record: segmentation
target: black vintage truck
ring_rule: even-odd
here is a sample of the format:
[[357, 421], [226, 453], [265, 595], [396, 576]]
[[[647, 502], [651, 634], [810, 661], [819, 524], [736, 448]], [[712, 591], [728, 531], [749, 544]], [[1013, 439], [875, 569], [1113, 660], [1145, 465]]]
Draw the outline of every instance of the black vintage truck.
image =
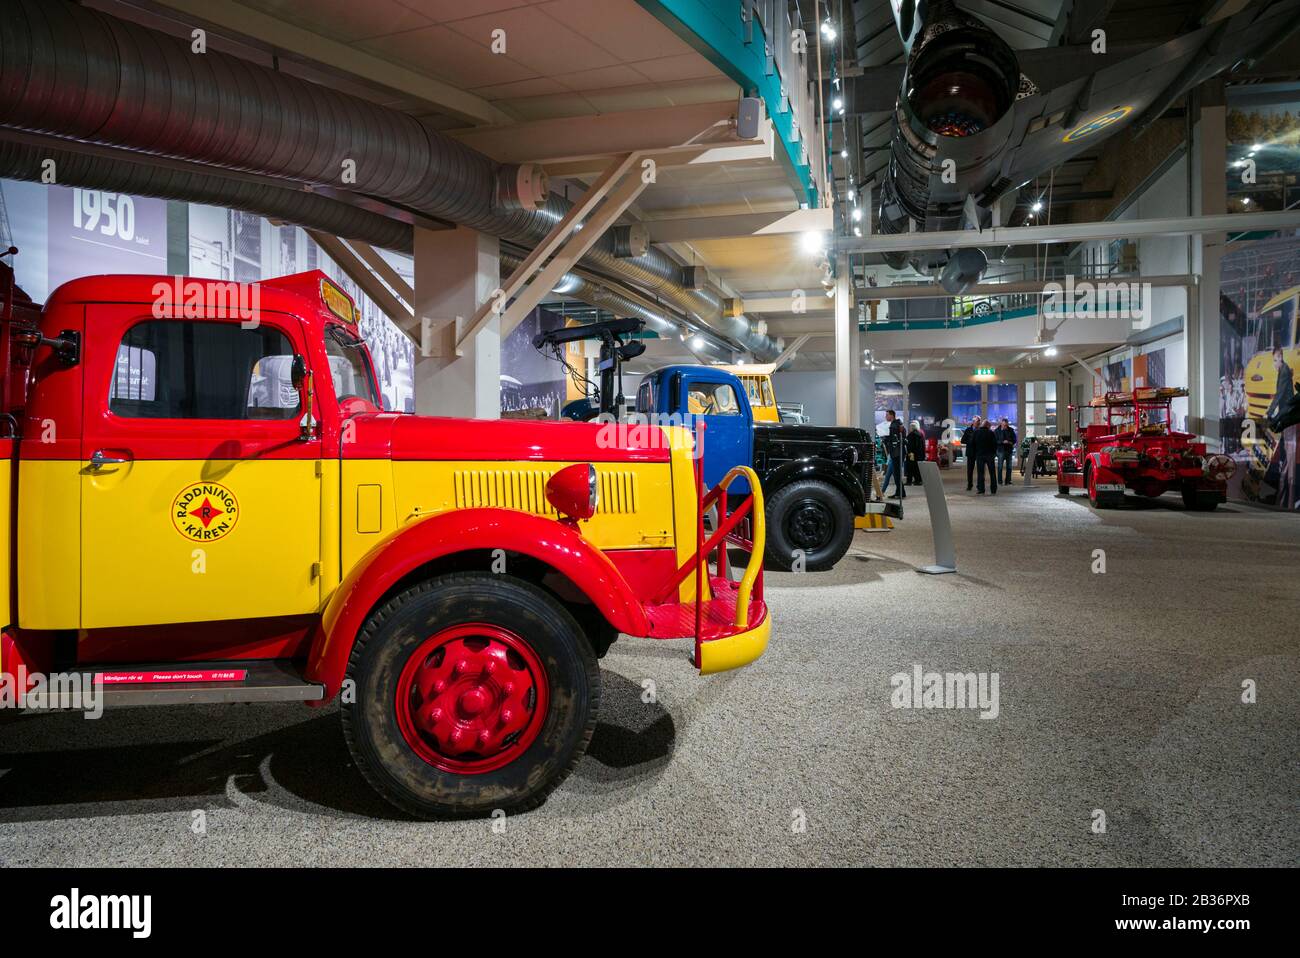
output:
[[[671, 416], [684, 423], [700, 417], [706, 423], [703, 471], [706, 488], [714, 485], [735, 465], [752, 465], [761, 480], [767, 519], [766, 568], [819, 571], [831, 568], [847, 552], [855, 529], [871, 526], [873, 515], [901, 516], [899, 503], [872, 503], [872, 475], [874, 468], [874, 437], [860, 428], [755, 422], [744, 387], [733, 373], [713, 366], [675, 365], [658, 369], [644, 376], [637, 394], [636, 413], [646, 416]], [[733, 486], [734, 493], [748, 492]]]

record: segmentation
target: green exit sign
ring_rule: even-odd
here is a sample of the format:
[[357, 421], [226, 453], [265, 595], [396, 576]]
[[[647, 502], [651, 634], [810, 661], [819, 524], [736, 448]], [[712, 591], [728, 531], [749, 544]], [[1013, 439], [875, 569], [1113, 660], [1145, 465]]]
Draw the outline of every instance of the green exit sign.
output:
[[974, 370], [974, 375], [978, 377], [991, 377], [996, 375], [996, 369], [993, 367], [979, 367]]

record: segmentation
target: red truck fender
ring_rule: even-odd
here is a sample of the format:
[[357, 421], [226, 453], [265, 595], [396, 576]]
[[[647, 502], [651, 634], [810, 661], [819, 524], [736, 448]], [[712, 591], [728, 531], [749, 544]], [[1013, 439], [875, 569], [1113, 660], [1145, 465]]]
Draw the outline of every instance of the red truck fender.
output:
[[1102, 482], [1110, 484], [1125, 484], [1124, 475], [1111, 468], [1111, 459], [1110, 454], [1103, 451], [1089, 453], [1087, 458], [1088, 464], [1096, 473], [1098, 482]]
[[533, 558], [560, 572], [599, 609], [611, 625], [620, 632], [644, 637], [650, 630], [644, 608], [612, 561], [574, 528], [542, 516], [510, 510], [486, 508], [454, 511], [427, 516], [398, 530], [376, 547], [348, 574], [327, 605], [307, 663], [307, 679], [325, 684], [325, 702], [339, 692], [355, 639], [371, 611], [397, 582], [430, 561], [469, 551], [499, 549]]

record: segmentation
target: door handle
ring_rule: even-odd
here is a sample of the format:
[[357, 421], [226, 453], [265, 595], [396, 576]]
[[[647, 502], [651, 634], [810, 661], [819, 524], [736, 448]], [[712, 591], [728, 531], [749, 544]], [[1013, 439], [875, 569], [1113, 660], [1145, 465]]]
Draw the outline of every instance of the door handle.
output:
[[122, 458], [106, 456], [103, 449], [94, 452], [89, 462], [89, 468], [96, 471], [106, 465], [124, 464], [129, 461], [127, 458]]

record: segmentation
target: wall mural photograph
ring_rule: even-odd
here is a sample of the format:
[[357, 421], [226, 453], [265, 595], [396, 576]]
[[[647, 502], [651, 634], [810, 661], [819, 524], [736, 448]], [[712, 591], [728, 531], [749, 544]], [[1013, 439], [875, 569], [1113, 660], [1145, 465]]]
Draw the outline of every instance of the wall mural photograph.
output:
[[1296, 492], [1298, 408], [1295, 381], [1300, 364], [1300, 338], [1296, 327], [1300, 308], [1300, 244], [1293, 235], [1244, 243], [1224, 256], [1220, 303], [1220, 424], [1225, 450], [1238, 461], [1238, 470], [1230, 484], [1230, 494], [1246, 501], [1294, 511], [1300, 504]]

